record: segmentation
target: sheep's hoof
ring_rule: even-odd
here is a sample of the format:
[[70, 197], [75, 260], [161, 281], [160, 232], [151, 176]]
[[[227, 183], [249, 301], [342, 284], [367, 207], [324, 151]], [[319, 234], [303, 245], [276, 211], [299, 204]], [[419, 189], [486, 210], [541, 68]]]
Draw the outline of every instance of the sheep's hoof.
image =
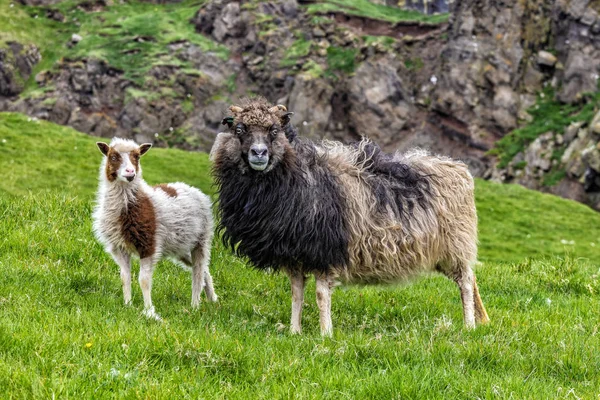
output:
[[324, 337], [332, 337], [333, 333], [332, 329], [321, 330], [321, 336]]
[[162, 321], [162, 319], [159, 314], [156, 313], [154, 307], [150, 307], [152, 308], [146, 309], [143, 311], [143, 315], [148, 318], [151, 319], [158, 321]]
[[215, 303], [218, 302], [218, 296], [215, 294], [214, 296], [210, 297], [207, 298], [208, 301], [211, 302]]

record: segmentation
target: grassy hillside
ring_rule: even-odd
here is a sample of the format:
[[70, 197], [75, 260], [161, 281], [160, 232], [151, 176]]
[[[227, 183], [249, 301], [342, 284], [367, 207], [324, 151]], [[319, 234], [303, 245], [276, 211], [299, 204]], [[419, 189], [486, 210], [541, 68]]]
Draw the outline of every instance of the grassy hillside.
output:
[[[34, 73], [27, 83], [25, 95], [35, 95], [34, 91], [37, 85], [34, 79], [35, 73], [53, 68], [55, 64], [63, 59], [93, 58], [103, 60], [113, 67], [123, 71], [124, 77], [139, 85], [143, 84], [151, 67], [155, 65], [172, 65], [186, 68], [191, 66], [166, 50], [168, 44], [182, 40], [188, 41], [198, 46], [205, 51], [213, 51], [224, 59], [228, 58], [228, 49], [202, 35], [195, 32], [194, 25], [189, 22], [204, 0], [185, 0], [176, 4], [151, 4], [140, 1], [112, 2], [107, 7], [89, 1], [75, 0], [63, 0], [51, 7], [65, 16], [65, 21], [61, 23], [46, 17], [46, 10], [41, 7], [24, 6], [12, 0], [0, 0], [0, 47], [6, 46], [6, 42], [15, 41], [25, 44], [36, 44], [42, 55], [42, 61], [35, 68]], [[66, 45], [74, 32], [84, 38], [75, 46], [70, 47]], [[97, 7], [94, 11], [86, 9], [90, 7]]]
[[[118, 269], [92, 237], [90, 215], [100, 156], [92, 138], [50, 123], [30, 121], [18, 114], [0, 114], [0, 221], [0, 386], [7, 397], [114, 398], [421, 398], [596, 398], [600, 390], [600, 343], [598, 311], [600, 307], [600, 215], [579, 204], [516, 187], [477, 181], [482, 264], [477, 267], [478, 280], [492, 323], [469, 332], [463, 329], [459, 293], [453, 282], [437, 275], [402, 286], [337, 289], [333, 300], [334, 338], [322, 339], [318, 332], [318, 312], [314, 299], [314, 282], [308, 285], [302, 337], [287, 334], [291, 295], [286, 277], [253, 271], [215, 242], [211, 266], [220, 303], [203, 304], [198, 312], [190, 310], [190, 275], [166, 261], [158, 265], [153, 293], [155, 305], [165, 322], [159, 323], [142, 318], [141, 290], [134, 284], [133, 307], [123, 307]], [[153, 148], [142, 160], [146, 179], [153, 183], [180, 179], [210, 191], [209, 165], [206, 155]]]

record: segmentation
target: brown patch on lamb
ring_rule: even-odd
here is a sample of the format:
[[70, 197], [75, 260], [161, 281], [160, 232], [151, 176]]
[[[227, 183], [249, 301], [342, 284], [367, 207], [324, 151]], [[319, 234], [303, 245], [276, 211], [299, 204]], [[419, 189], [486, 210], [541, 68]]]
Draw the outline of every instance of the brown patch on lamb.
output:
[[118, 171], [120, 167], [122, 162], [122, 158], [120, 153], [114, 149], [115, 148], [110, 147], [106, 155], [107, 159], [105, 172], [107, 178], [110, 183], [116, 180], [118, 176]]
[[177, 193], [176, 189], [170, 186], [167, 185], [169, 184], [159, 184], [152, 187], [156, 190], [160, 189], [161, 190], [166, 193], [169, 197], [177, 197]]
[[153, 204], [148, 196], [138, 191], [133, 202], [129, 202], [127, 208], [122, 213], [120, 217], [121, 229], [122, 234], [127, 244], [139, 254], [140, 258], [145, 258], [154, 254], [155, 250], [156, 224], [156, 216]]

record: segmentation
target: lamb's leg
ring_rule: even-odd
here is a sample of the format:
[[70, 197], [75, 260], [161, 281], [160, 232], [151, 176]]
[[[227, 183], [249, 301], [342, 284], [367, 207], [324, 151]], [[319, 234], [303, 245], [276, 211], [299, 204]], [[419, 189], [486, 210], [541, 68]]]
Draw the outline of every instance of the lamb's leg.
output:
[[211, 238], [205, 238], [199, 242], [202, 243], [192, 251], [193, 264], [192, 271], [192, 308], [198, 308], [200, 301], [200, 297], [202, 290], [204, 290], [209, 301], [216, 302], [217, 300], [217, 296], [214, 289], [212, 278], [209, 271], [210, 253]]
[[216, 302], [218, 301], [218, 297], [216, 294], [214, 289], [212, 277], [207, 266], [204, 272], [204, 290], [206, 294], [208, 301], [212, 302]]
[[302, 329], [301, 326], [301, 319], [305, 284], [306, 278], [301, 272], [297, 272], [287, 271], [291, 282], [292, 298], [291, 321], [290, 329], [292, 334], [300, 334]]
[[316, 298], [320, 313], [320, 320], [321, 334], [324, 336], [332, 336], [331, 304], [331, 299], [333, 286], [332, 283], [326, 274], [315, 274], [316, 282]]
[[152, 282], [152, 278], [154, 267], [154, 261], [152, 256], [140, 259], [140, 264], [139, 283], [142, 291], [144, 302], [144, 315], [149, 318], [152, 318], [157, 320], [161, 320], [160, 316], [156, 313], [151, 299]]
[[478, 324], [484, 324], [490, 321], [480, 296], [475, 276], [473, 273], [474, 300], [475, 314], [475, 319]]
[[117, 249], [111, 251], [113, 258], [120, 268], [120, 275], [122, 282], [124, 301], [125, 305], [130, 305], [132, 297], [131, 290], [131, 272], [130, 255], [127, 253]]

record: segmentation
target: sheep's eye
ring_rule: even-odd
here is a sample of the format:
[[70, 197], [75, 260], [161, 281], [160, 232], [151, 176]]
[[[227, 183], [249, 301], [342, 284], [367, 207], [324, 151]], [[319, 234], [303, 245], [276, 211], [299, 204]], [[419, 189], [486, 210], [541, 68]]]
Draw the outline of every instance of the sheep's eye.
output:
[[271, 130], [271, 134], [274, 136], [276, 136], [278, 133], [278, 129], [276, 128], [272, 128]]
[[244, 131], [243, 127], [239, 126], [237, 126], [235, 130], [235, 132], [237, 135], [241, 135], [245, 132]]

